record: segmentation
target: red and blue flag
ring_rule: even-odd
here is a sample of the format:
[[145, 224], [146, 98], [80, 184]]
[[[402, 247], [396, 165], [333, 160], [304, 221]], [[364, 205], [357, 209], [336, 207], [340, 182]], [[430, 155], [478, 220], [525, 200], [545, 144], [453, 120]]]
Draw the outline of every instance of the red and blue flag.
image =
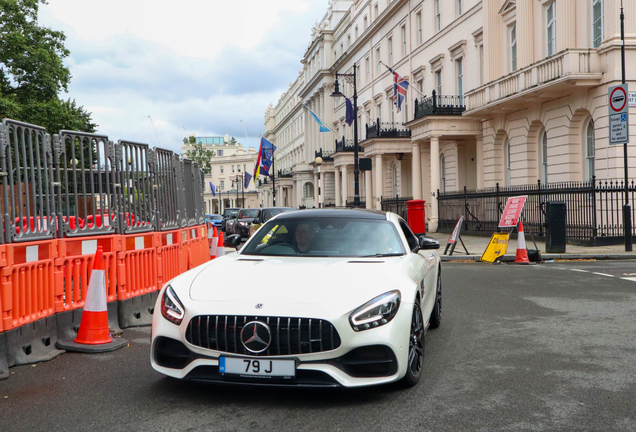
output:
[[387, 66], [390, 72], [393, 73], [394, 79], [394, 91], [393, 100], [394, 104], [397, 108], [397, 112], [401, 112], [401, 106], [406, 96], [407, 91], [409, 84], [406, 78], [402, 77], [396, 72], [391, 68]]

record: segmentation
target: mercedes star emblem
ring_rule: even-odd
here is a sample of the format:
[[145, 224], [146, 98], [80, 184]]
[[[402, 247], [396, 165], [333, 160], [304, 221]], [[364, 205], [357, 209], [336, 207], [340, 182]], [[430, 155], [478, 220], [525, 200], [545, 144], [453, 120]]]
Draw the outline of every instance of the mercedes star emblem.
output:
[[263, 306], [263, 304], [261, 303], [257, 303], [259, 304], [256, 304], [255, 308], [257, 309], [261, 309]]
[[265, 351], [269, 346], [271, 342], [271, 332], [268, 325], [259, 321], [251, 321], [244, 326], [240, 334], [240, 338], [243, 345], [247, 350], [253, 353], [259, 353]]

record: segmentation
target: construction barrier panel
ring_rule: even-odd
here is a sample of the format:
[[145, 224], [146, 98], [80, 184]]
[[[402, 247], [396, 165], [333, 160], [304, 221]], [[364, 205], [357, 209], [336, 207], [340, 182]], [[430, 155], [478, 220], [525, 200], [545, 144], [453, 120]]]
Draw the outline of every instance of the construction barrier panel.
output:
[[159, 275], [159, 285], [160, 287], [170, 280], [182, 273], [187, 269], [183, 266], [182, 255], [182, 232], [180, 229], [161, 233], [156, 233], [158, 247], [157, 251]]

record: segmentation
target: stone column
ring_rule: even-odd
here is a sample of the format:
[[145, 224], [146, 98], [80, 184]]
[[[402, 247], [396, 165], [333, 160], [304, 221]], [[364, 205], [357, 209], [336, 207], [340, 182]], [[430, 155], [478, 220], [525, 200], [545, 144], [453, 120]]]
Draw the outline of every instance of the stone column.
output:
[[419, 142], [415, 141], [412, 144], [412, 170], [412, 191], [414, 199], [422, 199], [422, 187], [421, 189], [422, 181], [420, 159], [420, 146]]
[[502, 70], [503, 62], [501, 46], [503, 27], [499, 13], [498, 14], [502, 2], [499, 0], [482, 0], [483, 9], [482, 14], [484, 18], [484, 71], [485, 77], [484, 82], [488, 82], [497, 79], [503, 75]]
[[340, 167], [334, 167], [334, 175], [335, 197], [335, 204], [336, 206], [340, 206], [342, 205], [341, 196], [340, 173]]
[[375, 155], [375, 168], [374, 166], [375, 174], [375, 181], [373, 189], [374, 189], [376, 201], [375, 202], [375, 208], [381, 211], [381, 200], [383, 188], [383, 176], [382, 155]]
[[430, 143], [430, 155], [431, 177], [431, 213], [429, 216], [429, 231], [436, 232], [438, 224], [438, 206], [437, 193], [440, 186], [440, 157], [439, 136], [432, 136]]
[[365, 206], [368, 210], [373, 208], [373, 200], [372, 177], [372, 172], [374, 171], [365, 171], [365, 194], [366, 192], [365, 202], [366, 202]]
[[479, 134], [476, 138], [476, 166], [477, 186], [476, 184], [477, 189], [484, 189], [484, 166], [483, 143], [483, 136]]
[[576, 48], [576, 0], [560, 0], [556, 2], [556, 48], [557, 52], [561, 51], [568, 48]]
[[342, 173], [342, 183], [341, 187], [342, 199], [343, 205], [346, 205], [346, 201], [348, 197], [348, 167], [349, 166], [345, 165], [341, 167]]

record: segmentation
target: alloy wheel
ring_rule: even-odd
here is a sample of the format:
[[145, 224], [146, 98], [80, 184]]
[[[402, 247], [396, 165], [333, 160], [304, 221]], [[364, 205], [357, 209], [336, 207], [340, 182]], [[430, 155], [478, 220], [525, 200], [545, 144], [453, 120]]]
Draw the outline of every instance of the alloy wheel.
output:
[[412, 375], [417, 377], [421, 372], [423, 364], [424, 346], [424, 328], [421, 310], [417, 302], [414, 306], [411, 327], [409, 342], [409, 349], [408, 366]]

